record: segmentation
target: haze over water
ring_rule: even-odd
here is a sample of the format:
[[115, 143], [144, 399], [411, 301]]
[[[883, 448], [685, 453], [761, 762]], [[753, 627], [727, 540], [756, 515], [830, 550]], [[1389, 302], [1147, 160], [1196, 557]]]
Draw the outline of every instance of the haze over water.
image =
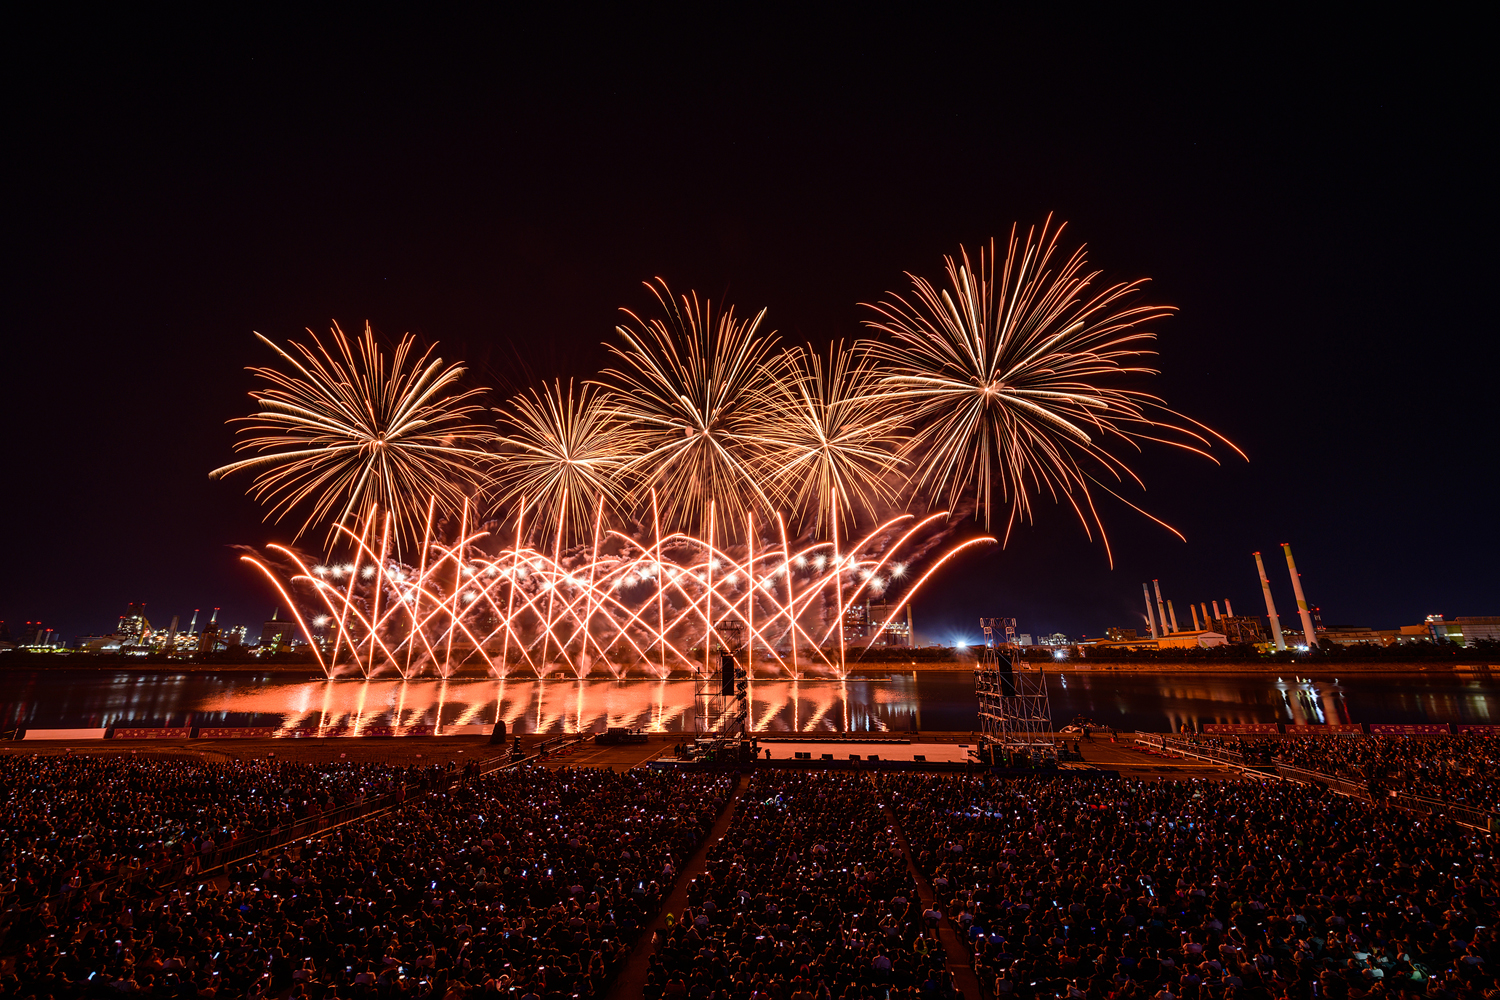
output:
[[[55, 671], [0, 671], [0, 729], [173, 725], [367, 728], [424, 724], [448, 727], [505, 722], [512, 732], [559, 732], [628, 726], [666, 732], [692, 730], [694, 682], [687, 680], [425, 680], [317, 681], [285, 675]], [[1080, 715], [1121, 730], [1163, 731], [1210, 722], [1500, 722], [1500, 685], [1491, 674], [1359, 674], [1300, 679], [1295, 676], [1061, 672], [1048, 674], [1054, 723], [1060, 726]], [[750, 716], [757, 731], [969, 731], [977, 725], [970, 670], [862, 675], [848, 680], [756, 680], [750, 687]]]

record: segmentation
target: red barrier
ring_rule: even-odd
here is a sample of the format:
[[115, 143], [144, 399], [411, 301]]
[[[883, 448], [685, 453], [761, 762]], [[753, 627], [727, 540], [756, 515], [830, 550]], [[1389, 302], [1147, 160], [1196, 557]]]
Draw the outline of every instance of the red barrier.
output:
[[1280, 735], [1279, 725], [1272, 723], [1252, 723], [1250, 724], [1206, 724], [1202, 727], [1204, 734], [1221, 735]]
[[1308, 724], [1286, 724], [1285, 729], [1286, 736], [1357, 735], [1363, 734], [1363, 724], [1328, 724], [1324, 725]]
[[1466, 735], [1500, 735], [1500, 725], [1486, 724], [1466, 724], [1457, 726], [1458, 733]]
[[199, 739], [228, 739], [251, 738], [260, 739], [276, 737], [278, 727], [221, 727], [217, 728], [199, 727]]
[[1451, 725], [1445, 723], [1437, 724], [1376, 724], [1372, 723], [1369, 727], [1371, 735], [1449, 735], [1451, 731]]
[[189, 738], [192, 727], [174, 727], [172, 728], [116, 728], [112, 739], [119, 740], [185, 739]]

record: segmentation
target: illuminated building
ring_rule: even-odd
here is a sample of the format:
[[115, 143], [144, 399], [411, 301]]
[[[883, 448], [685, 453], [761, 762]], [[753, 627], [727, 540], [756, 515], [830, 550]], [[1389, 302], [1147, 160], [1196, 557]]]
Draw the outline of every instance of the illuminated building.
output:
[[894, 607], [888, 603], [872, 604], [867, 607], [867, 638], [872, 634], [877, 636], [876, 645], [912, 647], [913, 643], [913, 634], [911, 606], [909, 601], [903, 609]]
[[223, 641], [227, 647], [243, 647], [247, 645], [247, 626], [242, 624], [237, 624], [230, 627], [223, 635]]
[[123, 645], [141, 645], [150, 630], [149, 622], [145, 616], [145, 603], [130, 603], [128, 607], [126, 614], [120, 617], [116, 632], [120, 638]]
[[1137, 631], [1134, 629], [1128, 629], [1115, 627], [1111, 627], [1106, 630], [1107, 641], [1118, 642], [1137, 639]]
[[845, 611], [843, 617], [843, 629], [845, 641], [854, 641], [868, 638], [870, 630], [870, 606], [856, 603], [850, 605]]
[[1463, 646], [1482, 640], [1500, 641], [1500, 616], [1458, 616], [1449, 622], [1442, 614], [1427, 616], [1426, 623], [1432, 638], [1437, 641], [1448, 641]]
[[66, 646], [61, 637], [55, 630], [46, 628], [42, 622], [28, 622], [23, 630], [20, 641], [17, 645], [22, 650], [33, 652], [56, 652], [65, 650]]
[[217, 613], [219, 609], [215, 608], [209, 622], [199, 637], [197, 644], [197, 651], [200, 655], [215, 652], [222, 648], [222, 644], [220, 640], [220, 628], [217, 623]]
[[276, 652], [289, 651], [297, 640], [297, 625], [292, 621], [279, 619], [279, 607], [273, 611], [273, 618], [263, 623], [260, 639], [257, 645], [260, 650], [268, 652]]
[[1141, 650], [1203, 648], [1227, 645], [1227, 638], [1223, 633], [1203, 630], [1201, 631], [1180, 631], [1154, 638], [1148, 637], [1141, 637], [1116, 641], [1106, 640], [1094, 643], [1088, 648]]
[[1386, 638], [1391, 633], [1379, 631], [1366, 627], [1326, 628], [1319, 633], [1319, 641], [1328, 641], [1341, 645], [1390, 645]]
[[1211, 630], [1224, 634], [1229, 644], [1241, 644], [1252, 645], [1265, 641], [1265, 634], [1260, 619], [1247, 616], [1226, 616], [1212, 619], [1210, 626]]
[[122, 639], [117, 635], [111, 634], [109, 635], [90, 635], [80, 636], [77, 641], [76, 647], [79, 651], [89, 653], [119, 653], [122, 648]]

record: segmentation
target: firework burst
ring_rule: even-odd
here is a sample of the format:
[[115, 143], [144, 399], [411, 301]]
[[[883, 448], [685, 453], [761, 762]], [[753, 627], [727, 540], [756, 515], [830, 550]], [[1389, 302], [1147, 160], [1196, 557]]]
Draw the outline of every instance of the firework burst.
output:
[[842, 342], [830, 347], [827, 357], [798, 347], [786, 352], [782, 369], [787, 377], [776, 382], [776, 391], [765, 418], [763, 436], [770, 446], [764, 457], [765, 479], [782, 484], [782, 493], [790, 508], [810, 520], [815, 533], [825, 528], [825, 519], [836, 515], [851, 525], [861, 517], [873, 519], [897, 504], [892, 482], [900, 461], [902, 415], [884, 403], [879, 372], [862, 346], [847, 350]]
[[568, 536], [581, 539], [590, 530], [598, 512], [619, 513], [621, 498], [629, 495], [631, 460], [641, 451], [640, 433], [630, 428], [599, 386], [586, 384], [577, 388], [557, 382], [539, 392], [531, 390], [514, 397], [506, 408], [498, 410], [503, 431], [497, 439], [499, 452], [489, 487], [500, 505], [521, 514], [522, 505], [538, 511], [538, 520], [550, 525], [560, 522]]
[[266, 518], [279, 521], [296, 508], [307, 510], [298, 537], [315, 523], [328, 522], [330, 542], [342, 523], [368, 520], [377, 508], [390, 512], [394, 523], [393, 545], [421, 536], [430, 503], [440, 514], [458, 512], [479, 480], [477, 465], [489, 457], [481, 446], [494, 432], [470, 418], [483, 410], [476, 400], [483, 390], [462, 391], [457, 384], [465, 369], [432, 356], [431, 349], [417, 356], [414, 337], [404, 335], [388, 360], [369, 325], [353, 344], [336, 323], [331, 332], [332, 349], [309, 330], [311, 345], [293, 342], [288, 350], [257, 333], [292, 369], [250, 368], [270, 386], [250, 393], [260, 411], [234, 420], [246, 435], [234, 447], [260, 453], [213, 470], [210, 479], [245, 471], [257, 472], [248, 492], [270, 508]]
[[879, 317], [866, 325], [892, 338], [872, 345], [872, 353], [885, 367], [886, 401], [905, 412], [915, 430], [902, 452], [914, 460], [910, 483], [917, 491], [942, 498], [949, 507], [969, 498], [988, 527], [996, 505], [1009, 506], [1006, 538], [1018, 520], [1030, 520], [1036, 493], [1067, 500], [1091, 537], [1095, 526], [1109, 549], [1091, 487], [1119, 496], [1094, 474], [1143, 483], [1111, 449], [1119, 445], [1138, 450], [1140, 441], [1159, 441], [1213, 458], [1208, 451], [1212, 437], [1240, 451], [1215, 432], [1165, 407], [1159, 398], [1113, 383], [1156, 372], [1134, 361], [1151, 354], [1149, 325], [1173, 312], [1170, 307], [1132, 303], [1145, 282], [1135, 281], [1094, 288], [1099, 272], [1087, 270], [1083, 247], [1056, 263], [1061, 226], [1049, 232], [1051, 219], [1019, 240], [1014, 227], [1002, 260], [993, 242], [974, 268], [966, 251], [946, 259], [948, 287], [942, 289], [914, 274], [909, 298], [894, 293], [873, 308]]
[[769, 445], [762, 431], [770, 390], [778, 376], [779, 356], [773, 353], [775, 337], [759, 332], [765, 309], [748, 320], [737, 317], [732, 306], [715, 310], [711, 301], [699, 299], [696, 293], [676, 298], [661, 280], [647, 285], [661, 306], [665, 317], [645, 320], [626, 310], [630, 323], [616, 327], [623, 343], [608, 345], [623, 366], [603, 372], [613, 403], [625, 421], [639, 432], [642, 449], [629, 468], [654, 484], [660, 498], [662, 525], [692, 530], [706, 524], [712, 507], [723, 524], [740, 525], [752, 508], [776, 509], [759, 473]]

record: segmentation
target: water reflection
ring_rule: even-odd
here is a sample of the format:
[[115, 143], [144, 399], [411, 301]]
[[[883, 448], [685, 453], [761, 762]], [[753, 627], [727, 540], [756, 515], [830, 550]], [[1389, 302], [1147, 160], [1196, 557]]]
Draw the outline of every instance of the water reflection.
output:
[[[320, 680], [256, 674], [151, 674], [93, 671], [0, 672], [0, 726], [34, 728], [145, 725], [256, 726], [357, 733], [381, 728], [430, 725], [447, 731], [504, 722], [511, 731], [558, 732], [624, 725], [662, 732], [692, 730], [695, 683], [689, 680], [531, 679]], [[1091, 673], [1066, 670], [1048, 674], [1054, 719], [1061, 725], [1079, 714], [1122, 730], [1160, 731], [1209, 722], [1491, 722], [1498, 689], [1490, 675], [1378, 674], [1313, 679], [1294, 676]], [[954, 670], [823, 679], [759, 679], [749, 686], [749, 716], [756, 731], [849, 731], [970, 730], [977, 724], [970, 672]]]

